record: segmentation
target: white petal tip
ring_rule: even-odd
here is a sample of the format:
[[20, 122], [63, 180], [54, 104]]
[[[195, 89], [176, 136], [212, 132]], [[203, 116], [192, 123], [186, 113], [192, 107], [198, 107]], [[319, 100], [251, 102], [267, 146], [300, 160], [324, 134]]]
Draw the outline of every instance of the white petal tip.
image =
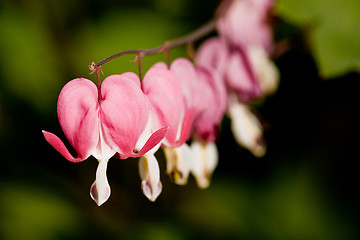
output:
[[109, 186], [105, 186], [102, 190], [103, 191], [100, 191], [97, 189], [96, 180], [92, 185], [90, 189], [90, 194], [91, 198], [95, 201], [98, 206], [100, 206], [107, 201], [110, 195], [110, 188]]
[[206, 179], [203, 179], [199, 180], [198, 178], [197, 183], [198, 187], [202, 189], [205, 189], [209, 187], [210, 185], [210, 180]]
[[181, 172], [176, 169], [171, 169], [173, 170], [169, 170], [166, 172], [172, 182], [173, 181], [175, 184], [180, 185], [186, 185], [188, 181], [188, 174], [186, 175], [182, 174]]
[[150, 201], [154, 202], [160, 194], [162, 190], [162, 182], [161, 184], [160, 180], [156, 186], [151, 186], [150, 182], [146, 181], [142, 181], [142, 182], [141, 186], [144, 194]]
[[188, 177], [190, 172], [191, 164], [190, 162], [192, 158], [192, 153], [191, 149], [188, 145], [184, 144], [179, 147], [175, 148], [167, 147], [164, 148], [164, 151], [166, 159], [167, 164], [167, 168], [166, 172], [170, 179], [172, 181], [178, 185], [186, 185], [188, 181]]
[[264, 157], [264, 156], [266, 153], [266, 148], [263, 146], [257, 146], [252, 149], [251, 150], [252, 154], [256, 157], [259, 158]]
[[267, 149], [266, 144], [262, 138], [259, 138], [249, 149], [254, 156], [258, 158], [264, 157], [264, 156], [266, 153]]

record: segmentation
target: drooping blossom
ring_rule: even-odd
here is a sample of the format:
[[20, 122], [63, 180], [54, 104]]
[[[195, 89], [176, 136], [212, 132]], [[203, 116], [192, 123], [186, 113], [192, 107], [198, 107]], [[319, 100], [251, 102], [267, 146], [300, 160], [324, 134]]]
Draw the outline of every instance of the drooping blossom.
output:
[[200, 188], [207, 188], [210, 184], [210, 180], [214, 171], [217, 166], [219, 157], [217, 147], [215, 142], [198, 141], [194, 141], [191, 145], [192, 155], [193, 153], [193, 159], [191, 167], [192, 173], [195, 177], [197, 184]]
[[209, 186], [211, 176], [217, 165], [218, 161], [218, 151], [215, 142], [217, 139], [219, 127], [227, 107], [227, 92], [225, 83], [218, 72], [213, 70], [207, 66], [198, 64], [196, 67], [198, 75], [199, 86], [195, 95], [197, 108], [194, 123], [194, 128], [195, 136], [192, 142], [191, 147], [194, 157], [192, 167], [192, 173], [195, 177], [197, 183], [200, 188], [205, 188]]
[[214, 37], [205, 41], [200, 47], [196, 56], [196, 61], [198, 65], [205, 66], [213, 71], [218, 72], [225, 83], [229, 92], [234, 93], [243, 101], [247, 102], [259, 97], [262, 93], [262, 90], [252, 62], [248, 55], [245, 51], [238, 47], [230, 49], [231, 48], [223, 38], [219, 37]]
[[187, 183], [187, 179], [190, 171], [189, 163], [191, 156], [189, 149], [185, 142], [189, 138], [193, 120], [194, 106], [192, 100], [192, 92], [196, 82], [194, 78], [192, 70], [193, 66], [188, 60], [182, 59], [177, 59], [172, 63], [169, 69], [165, 63], [158, 63], [153, 65], [146, 74], [143, 81], [143, 89], [150, 102], [155, 126], [161, 127], [165, 126], [169, 127], [167, 135], [162, 143], [167, 162], [167, 173], [174, 182], [178, 184], [183, 185]]
[[[162, 68], [168, 75], [162, 79], [168, 82], [165, 85], [161, 80], [157, 80], [159, 84], [166, 86], [166, 90], [162, 91], [157, 90], [156, 96], [162, 99], [162, 101], [155, 102], [160, 110], [158, 116], [162, 116], [162, 120], [158, 120], [164, 125], [168, 125], [170, 132], [171, 126], [177, 127], [177, 142], [170, 142], [165, 139], [162, 143], [167, 161], [167, 172], [175, 183], [182, 185], [186, 184], [190, 172], [192, 172], [196, 179], [199, 186], [204, 188], [209, 185], [204, 183], [209, 181], [212, 173], [216, 166], [218, 156], [216, 146], [214, 142], [216, 139], [219, 125], [226, 109], [227, 102], [226, 87], [218, 74], [214, 73], [205, 67], [196, 67], [189, 60], [182, 58], [178, 58], [169, 66], [169, 70], [165, 64], [155, 64], [144, 77], [144, 87], [148, 80], [148, 75], [159, 79], [158, 69]], [[190, 130], [193, 130], [193, 137], [191, 147], [184, 142], [190, 137]], [[180, 108], [180, 122], [172, 121], [170, 116], [178, 114]], [[178, 99], [177, 105], [172, 103], [170, 99], [177, 99]], [[180, 93], [184, 96], [181, 105], [181, 96], [177, 97]], [[166, 108], [160, 104], [165, 104], [173, 107]], [[173, 85], [172, 89], [169, 85]]]
[[259, 157], [264, 155], [266, 148], [262, 136], [263, 130], [255, 115], [251, 114], [249, 107], [245, 105], [250, 101], [263, 95], [273, 93], [277, 88], [279, 76], [277, 69], [273, 63], [266, 57], [266, 53], [259, 48], [247, 48], [248, 52], [229, 51], [225, 41], [219, 37], [215, 37], [208, 40], [203, 43], [198, 52], [196, 60], [198, 64], [207, 66], [214, 71], [219, 72], [227, 85], [228, 93], [228, 107], [227, 112], [232, 121], [231, 125], [233, 134], [236, 141], [242, 146], [250, 150], [255, 156]]
[[[236, 89], [241, 101], [247, 101], [272, 93], [276, 90], [279, 80], [279, 74], [275, 65], [270, 59], [270, 55], [273, 49], [273, 44], [272, 27], [269, 20], [270, 12], [273, 5], [273, 0], [232, 0], [229, 6], [222, 13], [217, 22], [217, 29], [221, 38], [221, 43], [226, 44], [229, 53], [228, 68], [225, 72], [226, 77], [229, 87]], [[215, 58], [219, 55], [214, 49], [211, 49], [210, 43], [203, 45]], [[252, 95], [245, 94], [251, 86], [254, 91]]]
[[256, 156], [260, 156], [264, 155], [266, 149], [262, 138], [262, 128], [255, 115], [252, 114], [250, 108], [246, 105], [253, 100], [275, 92], [279, 82], [279, 74], [275, 65], [270, 59], [269, 55], [272, 50], [272, 31], [269, 21], [269, 12], [273, 4], [273, 0], [231, 0], [229, 5], [223, 8], [217, 23], [217, 28], [219, 36], [208, 39], [201, 45], [196, 56], [196, 61], [198, 65], [208, 66], [213, 71], [218, 72], [226, 83], [229, 94], [228, 114], [232, 121], [232, 131], [238, 143], [248, 149]]
[[183, 95], [183, 104], [181, 112], [182, 112], [180, 120], [181, 124], [179, 124], [178, 132], [178, 136], [184, 136], [178, 140], [177, 144], [167, 144], [165, 143], [163, 147], [167, 163], [166, 165], [167, 169], [166, 172], [175, 183], [181, 185], [186, 185], [191, 168], [193, 155], [190, 147], [184, 142], [189, 139], [191, 133], [194, 116], [197, 106], [195, 106], [194, 97], [194, 93], [198, 86], [197, 72], [193, 64], [188, 59], [182, 58], [178, 58], [172, 62], [169, 70], [175, 75], [178, 81], [177, 91], [181, 91]]
[[145, 75], [142, 84], [142, 88], [150, 103], [150, 114], [152, 114], [155, 121], [155, 126], [165, 126], [169, 127], [168, 131], [163, 142], [162, 142], [164, 146], [176, 147], [181, 145], [188, 139], [191, 128], [193, 111], [192, 107], [188, 107], [182, 89], [182, 83], [174, 73], [163, 63], [157, 63], [152, 66]]
[[[142, 84], [143, 91], [149, 102], [149, 118], [151, 121], [151, 127], [154, 129], [167, 127], [168, 130], [162, 144], [169, 151], [176, 148], [178, 151], [183, 148], [181, 147], [188, 138], [190, 133], [192, 122], [192, 108], [187, 108], [183, 93], [181, 89], [181, 83], [175, 74], [163, 63], [157, 63], [152, 66], [145, 75]], [[139, 164], [140, 175], [143, 180], [142, 188], [145, 195], [153, 202], [161, 192], [161, 186], [159, 166], [154, 155], [150, 153], [141, 157]], [[186, 170], [181, 177], [176, 177], [176, 182], [184, 184], [186, 172]], [[172, 176], [177, 176], [180, 172], [176, 173], [173, 173]], [[145, 180], [148, 184], [144, 185]], [[176, 151], [171, 153], [172, 154], [176, 153]]]
[[[67, 83], [62, 90], [58, 99], [57, 108], [60, 125], [66, 137], [72, 146], [77, 152], [78, 156], [72, 156], [61, 140], [55, 135], [47, 131], [43, 131], [46, 140], [69, 161], [76, 162], [80, 162], [93, 155], [99, 162], [96, 174], [96, 179], [90, 190], [90, 195], [99, 206], [107, 200], [110, 195], [110, 189], [106, 175], [107, 164], [109, 159], [116, 154], [117, 157], [123, 159], [130, 157], [140, 157], [159, 144], [165, 136], [167, 128], [157, 129], [154, 133], [150, 134], [144, 132], [146, 126], [149, 118], [149, 103], [146, 97], [141, 90], [140, 86], [140, 82], [136, 75], [132, 73], [128, 73], [120, 75], [113, 75], [106, 78], [103, 82], [100, 90], [89, 80], [82, 78], [75, 79]], [[139, 144], [140, 137], [147, 140]]]
[[231, 120], [231, 129], [233, 133], [234, 137], [238, 144], [249, 150], [254, 156], [258, 157], [262, 157], [266, 152], [266, 145], [263, 139], [263, 128], [257, 117], [252, 113], [250, 107], [246, 104], [239, 101], [235, 97], [230, 101], [234, 101], [229, 105], [228, 113]]
[[270, 10], [273, 4], [273, 0], [232, 0], [229, 6], [224, 10], [217, 23], [217, 29], [220, 35], [224, 37], [231, 45], [236, 46], [245, 47], [251, 45], [262, 46], [267, 52], [271, 52], [272, 48], [272, 30], [269, 24], [269, 20]]

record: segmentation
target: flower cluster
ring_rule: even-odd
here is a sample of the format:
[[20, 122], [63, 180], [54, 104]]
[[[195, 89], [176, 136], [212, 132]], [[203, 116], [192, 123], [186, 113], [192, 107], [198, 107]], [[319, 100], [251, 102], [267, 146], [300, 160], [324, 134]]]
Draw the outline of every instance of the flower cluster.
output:
[[66, 84], [59, 95], [57, 109], [59, 121], [66, 137], [77, 152], [77, 157], [73, 157], [60, 139], [50, 132], [43, 131], [46, 140], [69, 161], [80, 162], [93, 155], [99, 163], [96, 173], [96, 178], [90, 190], [90, 195], [99, 206], [110, 197], [110, 188], [106, 175], [107, 163], [111, 157], [122, 159], [139, 157], [139, 169], [143, 193], [150, 201], [155, 201], [162, 189], [159, 166], [154, 154], [159, 148], [163, 148], [166, 159], [166, 172], [175, 183], [182, 185], [186, 184], [190, 173], [194, 176], [199, 187], [204, 188], [209, 186], [211, 176], [218, 163], [218, 154], [216, 143], [219, 125], [226, 113], [233, 120], [231, 125], [236, 141], [257, 156], [263, 156], [266, 150], [262, 135], [262, 126], [250, 109], [249, 102], [275, 91], [278, 83], [278, 71], [269, 58], [272, 46], [271, 28], [266, 20], [273, 0], [231, 0], [217, 19], [218, 36], [208, 39], [200, 46], [193, 62], [184, 58], [175, 59], [171, 64], [157, 63], [148, 70], [143, 79], [130, 72], [107, 77], [97, 86], [89, 80], [82, 78], [72, 80]]

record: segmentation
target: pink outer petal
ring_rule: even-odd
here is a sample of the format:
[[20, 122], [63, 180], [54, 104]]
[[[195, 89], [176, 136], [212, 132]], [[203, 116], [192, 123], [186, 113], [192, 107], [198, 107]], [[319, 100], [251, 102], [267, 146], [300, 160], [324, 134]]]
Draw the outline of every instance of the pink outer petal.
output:
[[204, 66], [210, 68], [216, 69], [221, 75], [221, 76], [225, 73], [228, 59], [229, 55], [228, 51], [229, 51], [224, 39], [218, 37], [214, 37], [205, 41], [200, 47], [196, 55], [196, 64], [199, 66]]
[[147, 121], [149, 112], [148, 103], [145, 96], [141, 90], [138, 81], [133, 76], [128, 79], [127, 74], [123, 75], [113, 75], [106, 78], [103, 82], [101, 88], [102, 101], [101, 106], [101, 115], [102, 127], [105, 140], [116, 151], [123, 155], [129, 156], [133, 154], [133, 151], [141, 133], [144, 129]]
[[196, 131], [204, 140], [211, 141], [215, 141], [216, 137], [217, 130], [217, 126], [221, 121], [224, 114], [226, 110], [227, 102], [227, 94], [225, 86], [222, 81], [218, 73], [207, 68], [198, 66], [200, 67], [197, 68], [199, 76], [199, 82], [201, 83], [201, 87], [198, 89], [197, 98], [199, 108], [196, 109], [194, 126]]
[[238, 48], [231, 56], [229, 59], [228, 70], [227, 68], [226, 77], [227, 83], [230, 88], [235, 90], [243, 101], [249, 101], [261, 95], [262, 93], [257, 77], [254, 70], [254, 67], [249, 59], [248, 52]]
[[271, 0], [234, 0], [225, 14], [218, 20], [217, 28], [220, 34], [228, 39], [233, 45], [245, 47], [251, 45], [259, 45], [269, 50], [271, 46], [272, 33], [270, 27], [267, 22], [267, 16], [273, 1]]
[[149, 138], [141, 149], [140, 151], [136, 152], [127, 153], [126, 155], [122, 155], [120, 154], [116, 155], [117, 158], [124, 159], [128, 157], [137, 158], [142, 156], [152, 149], [157, 145], [164, 139], [168, 129], [168, 127], [164, 127], [154, 132]]
[[165, 138], [169, 144], [174, 144], [176, 141], [181, 115], [184, 108], [184, 101], [180, 83], [174, 74], [169, 70], [155, 65], [147, 72], [144, 78], [143, 85], [143, 90], [146, 95], [151, 103], [154, 107], [158, 116], [161, 127], [170, 127]]
[[157, 68], [168, 69], [168, 65], [167, 67], [166, 63], [162, 62], [158, 62], [156, 63], [153, 65], [152, 65], [151, 69]]
[[66, 137], [72, 146], [74, 147], [78, 154], [77, 158], [72, 157], [60, 139], [53, 134], [43, 131], [44, 135], [47, 141], [67, 159], [76, 162], [81, 161], [89, 157], [93, 148], [95, 147], [99, 139], [99, 128], [98, 105], [98, 92], [96, 86], [89, 80], [81, 78], [77, 78], [67, 83], [63, 88], [59, 96], [57, 107], [59, 121]]
[[184, 97], [185, 103], [185, 108], [187, 109], [194, 106], [194, 92], [195, 90], [198, 86], [198, 78], [196, 70], [192, 62], [191, 62], [187, 59], [183, 58], [179, 58], [172, 62], [170, 69], [175, 74], [179, 81], [181, 86]]
[[74, 158], [70, 153], [62, 141], [54, 134], [46, 131], [42, 131], [47, 142], [52, 146], [68, 160], [72, 162], [80, 162], [86, 159], [88, 157], [80, 157]]
[[186, 111], [184, 116], [183, 121], [181, 128], [180, 138], [177, 141], [172, 147], [179, 147], [182, 145], [189, 139], [191, 132], [193, 124], [194, 118], [195, 107], [192, 107]]
[[139, 88], [141, 88], [141, 83], [139, 79], [138, 75], [134, 74], [136, 73], [130, 72], [126, 72], [122, 74], [121, 75], [121, 76], [127, 78], [131, 80], [137, 85], [138, 85]]

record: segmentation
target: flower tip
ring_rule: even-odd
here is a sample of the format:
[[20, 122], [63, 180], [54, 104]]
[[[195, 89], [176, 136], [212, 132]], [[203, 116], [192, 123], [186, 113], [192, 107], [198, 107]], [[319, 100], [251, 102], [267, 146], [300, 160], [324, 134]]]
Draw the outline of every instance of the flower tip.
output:
[[205, 189], [209, 187], [210, 185], [210, 180], [207, 178], [200, 178], [202, 179], [197, 179], [197, 181], [196, 181], [199, 188], [201, 189]]
[[150, 182], [146, 181], [142, 181], [141, 187], [145, 196], [152, 202], [156, 202], [155, 201], [160, 194], [162, 190], [162, 184], [160, 180], [157, 185], [158, 186], [151, 186]]
[[95, 201], [98, 206], [100, 206], [107, 201], [110, 195], [110, 189], [109, 187], [105, 188], [103, 192], [99, 194], [99, 192], [97, 188], [96, 181], [92, 184], [92, 185], [90, 189], [90, 194], [91, 198]]
[[266, 153], [266, 146], [267, 145], [259, 143], [261, 144], [257, 144], [252, 148], [250, 149], [253, 155], [258, 158], [264, 157], [264, 156]]
[[170, 170], [166, 172], [169, 176], [171, 181], [172, 181], [178, 185], [186, 185], [188, 181], [188, 176], [184, 176], [178, 169], [173, 169], [175, 170]]

